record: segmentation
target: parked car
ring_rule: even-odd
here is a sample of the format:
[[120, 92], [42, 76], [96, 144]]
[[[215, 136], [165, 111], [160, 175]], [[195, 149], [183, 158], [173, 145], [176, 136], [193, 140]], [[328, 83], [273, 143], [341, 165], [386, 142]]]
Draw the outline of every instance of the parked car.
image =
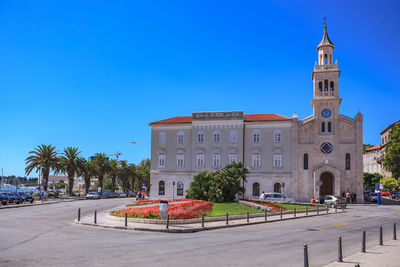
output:
[[2, 204], [3, 205], [7, 205], [8, 201], [8, 197], [5, 195], [1, 193], [0, 194], [0, 200]]
[[324, 204], [325, 198], [327, 196], [320, 196], [316, 201], [316, 203], [323, 204]]
[[294, 202], [294, 200], [295, 199], [286, 197], [280, 193], [276, 193], [274, 192], [272, 193], [265, 193], [265, 199], [268, 200], [277, 201]]
[[378, 200], [378, 193], [373, 192], [369, 194], [368, 199], [369, 201], [373, 202], [377, 202]]
[[326, 195], [325, 197], [324, 195], [324, 200], [323, 204], [324, 204], [329, 207], [333, 208], [338, 207], [345, 207], [347, 206], [347, 202], [345, 198], [341, 196]]
[[33, 203], [34, 202], [34, 198], [29, 194], [24, 192], [18, 192], [17, 194], [24, 199], [25, 202]]
[[101, 198], [100, 194], [97, 192], [90, 192], [86, 195], [86, 199], [97, 199]]
[[23, 199], [19, 196], [14, 195], [15, 193], [6, 192], [2, 194], [6, 195], [8, 198], [8, 203], [14, 203], [19, 204], [23, 202]]
[[127, 194], [124, 192], [120, 192], [119, 195], [119, 197], [124, 197], [122, 198], [127, 197]]

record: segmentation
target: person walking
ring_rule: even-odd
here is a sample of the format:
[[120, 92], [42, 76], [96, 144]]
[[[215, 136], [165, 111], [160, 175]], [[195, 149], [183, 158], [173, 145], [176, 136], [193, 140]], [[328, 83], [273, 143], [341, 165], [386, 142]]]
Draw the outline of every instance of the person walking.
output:
[[263, 191], [259, 198], [259, 200], [265, 200], [265, 192]]
[[314, 195], [311, 200], [311, 204], [315, 204], [316, 201], [315, 200]]
[[347, 191], [345, 195], [348, 205], [349, 203], [350, 205], [350, 201], [351, 195], [349, 191]]

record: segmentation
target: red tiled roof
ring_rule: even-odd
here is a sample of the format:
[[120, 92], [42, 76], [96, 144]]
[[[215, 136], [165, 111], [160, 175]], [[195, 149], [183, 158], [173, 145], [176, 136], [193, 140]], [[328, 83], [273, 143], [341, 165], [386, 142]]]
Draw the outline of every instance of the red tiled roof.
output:
[[[277, 114], [244, 114], [244, 117], [245, 121], [267, 121], [286, 120], [290, 120], [290, 118]], [[151, 124], [174, 124], [191, 123], [192, 116], [181, 116], [177, 117], [174, 117], [154, 122], [150, 123]]]
[[373, 150], [378, 150], [382, 147], [380, 145], [376, 145], [374, 146], [373, 146], [365, 150], [366, 152], [375, 151]]

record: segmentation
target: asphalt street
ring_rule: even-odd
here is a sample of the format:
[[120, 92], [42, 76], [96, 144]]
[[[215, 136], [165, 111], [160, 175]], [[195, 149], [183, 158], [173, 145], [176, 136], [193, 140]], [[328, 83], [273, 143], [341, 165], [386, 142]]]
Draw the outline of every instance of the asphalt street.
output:
[[178, 234], [146, 232], [105, 229], [73, 224], [79, 206], [82, 210], [82, 215], [91, 214], [96, 210], [105, 210], [132, 201], [132, 199], [106, 199], [104, 200], [87, 200], [49, 205], [0, 210], [0, 266], [130, 266], [134, 265], [145, 266], [303, 266], [303, 245], [308, 244], [310, 266], [321, 266], [337, 260], [337, 240], [340, 235], [343, 240], [343, 255], [348, 256], [360, 251], [362, 230], [367, 230], [367, 248], [378, 244], [379, 225], [384, 227], [384, 241], [392, 238], [392, 223], [400, 217], [400, 206], [359, 206], [349, 208], [347, 213], [247, 226], [194, 233]]

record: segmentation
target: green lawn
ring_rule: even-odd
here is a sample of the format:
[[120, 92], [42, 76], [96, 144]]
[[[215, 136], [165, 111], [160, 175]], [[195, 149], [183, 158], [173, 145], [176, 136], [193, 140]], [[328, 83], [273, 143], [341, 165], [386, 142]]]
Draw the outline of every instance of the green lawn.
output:
[[252, 208], [242, 205], [238, 203], [233, 202], [231, 203], [213, 203], [213, 207], [211, 211], [207, 215], [207, 216], [212, 217], [225, 216], [228, 211], [229, 216], [230, 215], [235, 215], [246, 214], [248, 210], [249, 214], [256, 213], [262, 213], [265, 211]]

